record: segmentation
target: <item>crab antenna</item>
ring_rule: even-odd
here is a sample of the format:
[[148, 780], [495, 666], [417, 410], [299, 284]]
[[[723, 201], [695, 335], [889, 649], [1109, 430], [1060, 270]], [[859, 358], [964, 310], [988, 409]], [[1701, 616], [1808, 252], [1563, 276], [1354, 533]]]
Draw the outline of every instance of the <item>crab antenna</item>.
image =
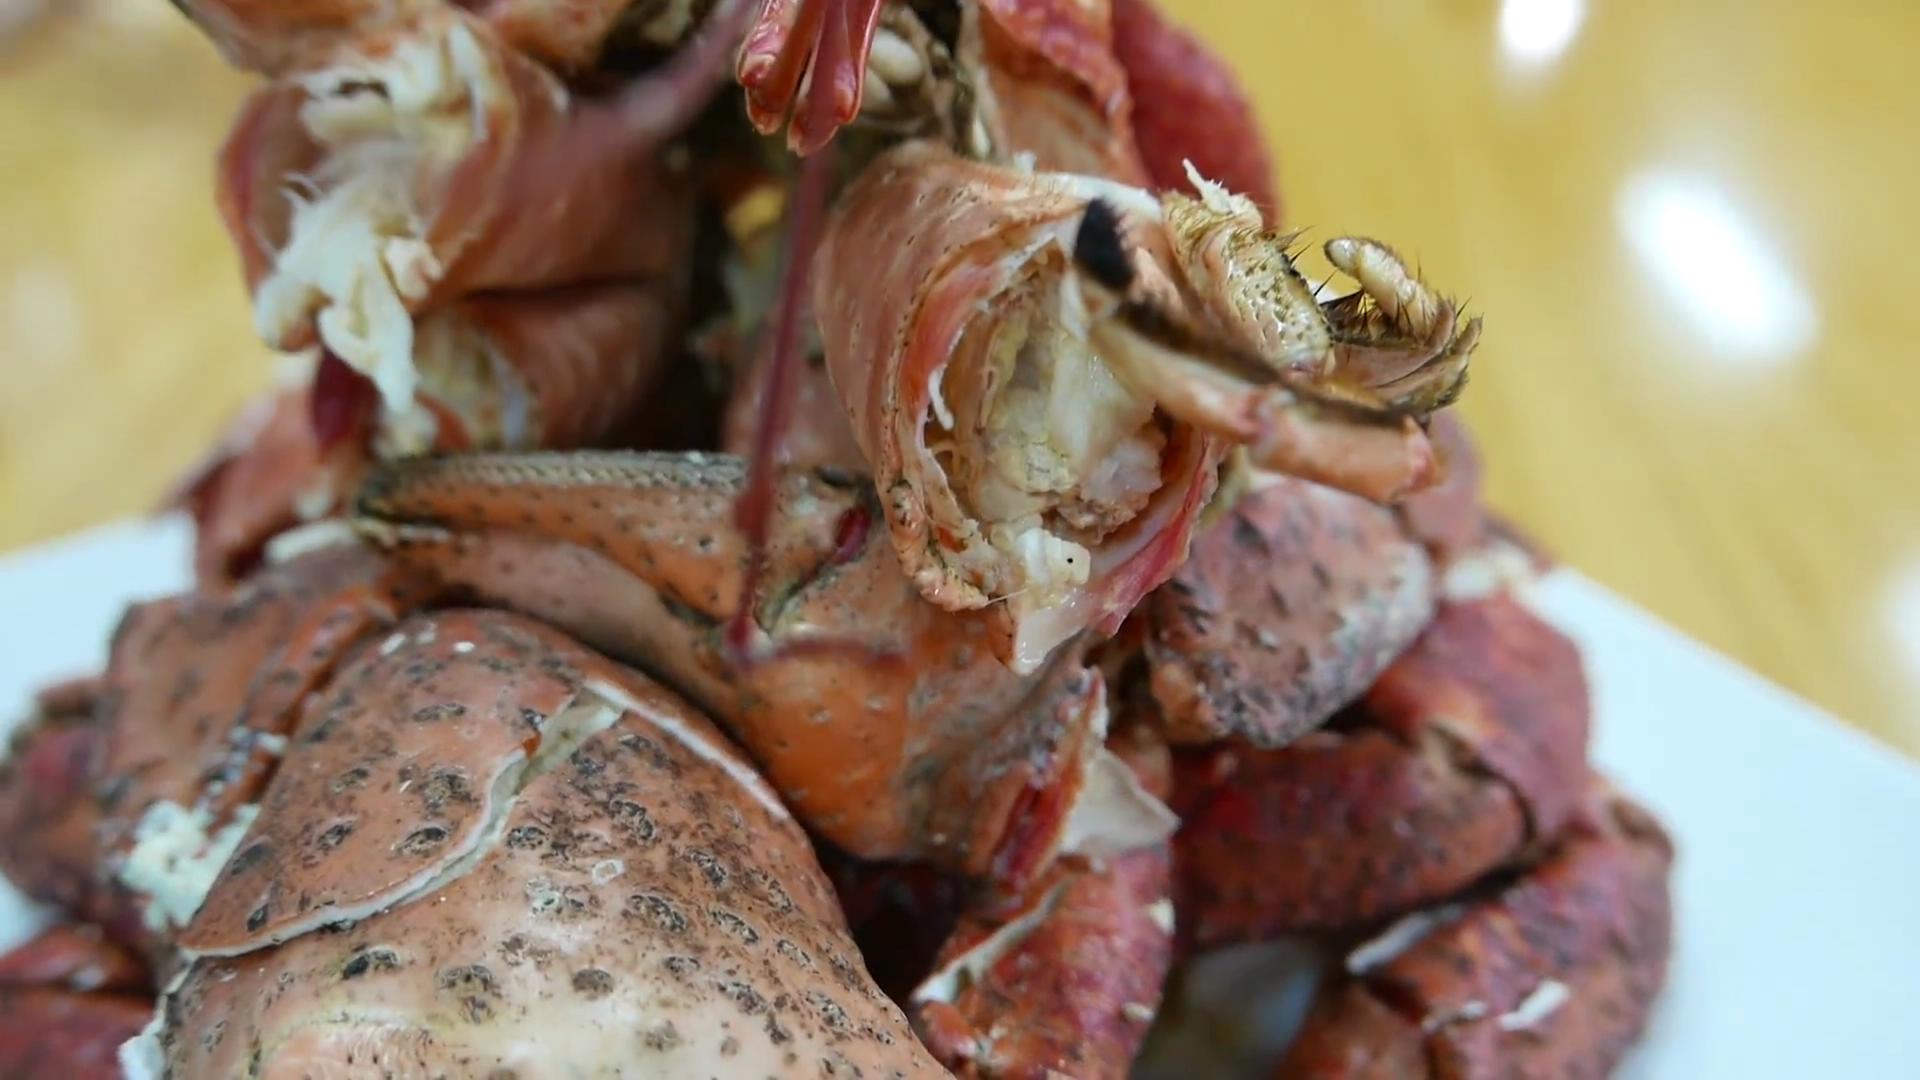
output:
[[768, 370], [748, 464], [745, 486], [736, 504], [736, 521], [749, 546], [741, 607], [725, 631], [725, 642], [736, 663], [744, 664], [752, 660], [753, 599], [763, 570], [774, 508], [773, 489], [777, 470], [776, 451], [791, 419], [793, 371], [799, 360], [799, 333], [805, 275], [820, 234], [833, 167], [832, 154], [814, 154], [802, 160], [785, 244], [779, 298], [763, 354]]

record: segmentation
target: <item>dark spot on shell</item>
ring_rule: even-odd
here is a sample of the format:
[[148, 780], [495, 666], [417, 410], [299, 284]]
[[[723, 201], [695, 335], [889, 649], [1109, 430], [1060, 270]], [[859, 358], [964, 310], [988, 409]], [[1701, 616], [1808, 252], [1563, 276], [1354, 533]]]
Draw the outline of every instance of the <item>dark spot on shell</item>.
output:
[[849, 1025], [849, 1018], [843, 1007], [819, 991], [808, 991], [805, 995], [808, 1001], [819, 1014], [824, 1024], [833, 1030], [846, 1030]]
[[426, 825], [411, 832], [395, 845], [396, 850], [408, 855], [421, 856], [428, 854], [448, 840], [451, 834], [447, 828], [437, 825]]
[[692, 957], [671, 955], [662, 960], [662, 965], [669, 973], [682, 978], [691, 973], [699, 970], [701, 966], [700, 962]]
[[243, 849], [230, 862], [227, 869], [229, 873], [240, 873], [248, 870], [270, 857], [272, 850], [270, 843], [261, 840]]
[[614, 980], [612, 975], [602, 969], [588, 968], [576, 971], [572, 977], [572, 986], [575, 991], [585, 997], [596, 1000], [607, 996], [613, 990]]
[[458, 997], [464, 1017], [471, 1023], [482, 1023], [492, 1018], [494, 1011], [493, 999], [499, 995], [495, 978], [487, 967], [476, 964], [441, 969], [435, 982], [441, 993]]
[[680, 1035], [671, 1021], [662, 1021], [642, 1032], [642, 1043], [649, 1049], [655, 1051], [665, 1051], [677, 1047], [680, 1042]]
[[510, 830], [506, 837], [506, 845], [512, 850], [528, 850], [543, 846], [547, 841], [547, 832], [537, 825], [525, 825]]
[[470, 804], [476, 800], [464, 770], [442, 766], [431, 770], [426, 780], [418, 789], [421, 798], [429, 813], [438, 814], [448, 802]]
[[764, 870], [755, 869], [748, 872], [746, 876], [752, 893], [781, 913], [793, 912], [795, 906], [792, 900], [778, 880]]
[[368, 769], [362, 766], [353, 766], [340, 773], [333, 781], [332, 788], [335, 793], [342, 793], [348, 790], [356, 789], [364, 785], [370, 774]]
[[776, 943], [776, 951], [797, 965], [809, 971], [815, 970], [816, 966], [812, 958], [805, 950], [789, 939], [781, 938]]
[[408, 718], [415, 723], [434, 723], [450, 719], [455, 719], [466, 714], [466, 707], [458, 703], [450, 702], [423, 707], [414, 711]]
[[614, 822], [628, 832], [632, 838], [640, 842], [651, 841], [655, 836], [656, 828], [647, 809], [638, 803], [628, 799], [616, 798], [609, 803], [608, 811]]
[[[792, 1041], [792, 1034], [780, 1023], [777, 1014], [769, 1013], [765, 1021], [765, 1029], [770, 1041], [777, 1045]], [[787, 1063], [790, 1067], [793, 1063], [793, 1059], [790, 1054]]]
[[684, 915], [665, 897], [649, 893], [636, 893], [629, 896], [626, 905], [627, 914], [645, 919], [662, 932], [676, 935], [685, 933], [688, 924]]
[[393, 950], [382, 947], [372, 947], [364, 949], [353, 956], [342, 966], [341, 975], [343, 979], [354, 979], [372, 972], [388, 972], [396, 970], [401, 966], [399, 957]]
[[246, 931], [253, 932], [259, 930], [265, 923], [269, 916], [269, 904], [262, 904], [251, 912], [246, 921]]
[[685, 855], [707, 878], [710, 883], [716, 887], [724, 885], [728, 877], [728, 872], [712, 854], [702, 850], [691, 849]]
[[354, 823], [350, 821], [339, 821], [330, 826], [318, 835], [315, 841], [316, 846], [323, 851], [330, 851], [339, 846], [354, 829]]
[[756, 944], [759, 940], [759, 934], [748, 922], [735, 913], [717, 908], [708, 909], [708, 917], [717, 925], [749, 945]]
[[716, 984], [721, 994], [731, 1000], [747, 1015], [760, 1015], [768, 1011], [768, 1002], [749, 983], [738, 981], [723, 981]]

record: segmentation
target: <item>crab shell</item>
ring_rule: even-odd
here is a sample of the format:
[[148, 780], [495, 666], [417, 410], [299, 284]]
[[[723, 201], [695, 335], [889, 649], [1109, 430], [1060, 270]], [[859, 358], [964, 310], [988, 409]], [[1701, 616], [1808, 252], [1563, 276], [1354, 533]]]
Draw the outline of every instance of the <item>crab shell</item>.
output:
[[0, 786], [0, 821], [10, 826], [0, 852], [6, 873], [29, 894], [58, 903], [80, 918], [99, 924], [159, 962], [170, 956], [172, 932], [191, 915], [199, 894], [195, 879], [216, 870], [276, 758], [281, 742], [340, 660], [358, 641], [421, 601], [419, 593], [367, 550], [336, 547], [270, 568], [232, 592], [203, 592], [149, 602], [130, 609], [114, 634], [108, 666], [90, 710], [30, 729], [9, 783]]
[[296, 732], [252, 822], [180, 940], [198, 958], [169, 991], [154, 1029], [128, 1050], [129, 1059], [191, 1076], [298, 1076], [329, 1062], [458, 1075], [593, 1073], [617, 1062], [633, 1076], [862, 1070], [875, 1075], [936, 1075], [899, 1012], [870, 984], [802, 830], [751, 767], [700, 715], [654, 683], [586, 651], [550, 628], [507, 613], [452, 611], [416, 617], [364, 642]]
[[[1044, 1078], [1063, 1075], [1092, 1080], [1127, 1077], [1154, 1017], [1173, 954], [1174, 913], [1170, 894], [1171, 863], [1165, 838], [1138, 846], [1059, 859], [1046, 874], [1012, 897], [988, 889], [958, 921], [927, 975], [911, 995], [916, 1026], [932, 1051], [961, 1077]], [[1144, 791], [1160, 798], [1166, 794], [1165, 747], [1149, 732], [1131, 723], [1108, 740], [1114, 764]]]

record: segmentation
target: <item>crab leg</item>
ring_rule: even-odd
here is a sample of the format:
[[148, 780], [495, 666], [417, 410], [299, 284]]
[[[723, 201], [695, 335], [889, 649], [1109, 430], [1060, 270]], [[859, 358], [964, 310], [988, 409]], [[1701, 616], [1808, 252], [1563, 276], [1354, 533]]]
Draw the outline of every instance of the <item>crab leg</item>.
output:
[[886, 0], [764, 0], [755, 24], [749, 29], [739, 57], [737, 77], [745, 91], [749, 118], [763, 134], [772, 134], [793, 114], [787, 142], [795, 153], [809, 157], [826, 145], [836, 132], [859, 113], [866, 77], [869, 52]]
[[[1064, 1075], [1091, 1080], [1126, 1077], [1152, 1022], [1174, 949], [1169, 850], [1163, 840], [1132, 848], [1061, 858], [1046, 875], [1011, 895], [989, 888], [961, 918], [931, 970], [910, 996], [916, 1025], [934, 1054], [960, 1077], [1035, 1078]], [[1113, 737], [1118, 777], [1156, 796], [1166, 794], [1165, 746], [1128, 740], [1131, 729]]]
[[121, 1075], [116, 1058], [118, 1047], [143, 1027], [152, 1008], [147, 973], [135, 958], [103, 939], [94, 927], [56, 926], [0, 958], [0, 1072], [12, 1080], [115, 1080]]
[[1424, 937], [1397, 929], [1347, 955], [1349, 977], [1324, 993], [1276, 1078], [1481, 1077], [1516, 1075], [1605, 1076], [1640, 1033], [1664, 977], [1672, 930], [1667, 878], [1673, 854], [1669, 840], [1648, 813], [1598, 784], [1547, 857], [1443, 916], [1426, 920]]
[[[794, 197], [794, 210], [788, 231], [780, 291], [770, 332], [761, 413], [754, 431], [745, 488], [735, 506], [737, 521], [749, 547], [744, 596], [751, 596], [763, 572], [778, 472], [777, 449], [788, 428], [795, 397], [792, 386], [800, 361], [800, 317], [803, 300], [802, 269], [812, 261], [832, 171], [828, 158], [820, 157], [804, 162]], [[735, 612], [727, 632], [727, 643], [737, 659], [750, 656], [751, 615], [744, 604]]]
[[[737, 737], [806, 822], [843, 848], [867, 858], [917, 858], [1014, 883], [1044, 871], [1070, 829], [1076, 794], [1099, 754], [1106, 713], [1101, 680], [1068, 648], [1033, 676], [1017, 676], [993, 659], [983, 615], [949, 612], [923, 601], [902, 574], [876, 523], [879, 511], [871, 490], [841, 474], [788, 472], [774, 490], [777, 508], [761, 572], [748, 591], [752, 544], [736, 524], [734, 505], [747, 482], [739, 460], [709, 455], [578, 454], [471, 457], [395, 462], [372, 475], [357, 501], [362, 528], [404, 562], [556, 623], [663, 678], [706, 708]], [[726, 635], [742, 609], [760, 662], [738, 666]]]
[[1259, 748], [1277, 748], [1312, 730], [1360, 696], [1421, 631], [1433, 614], [1436, 582], [1431, 560], [1387, 507], [1305, 481], [1268, 474], [1196, 539], [1190, 559], [1144, 603], [1145, 659], [1164, 732], [1171, 741], [1191, 745], [1236, 738]]
[[1407, 653], [1389, 667], [1356, 708], [1280, 750], [1258, 751], [1231, 743], [1178, 756], [1174, 805], [1184, 821], [1176, 843], [1183, 933], [1198, 947], [1263, 940], [1288, 932], [1351, 926], [1438, 901], [1548, 842], [1571, 816], [1587, 776], [1588, 693], [1574, 645], [1507, 597], [1447, 606]]

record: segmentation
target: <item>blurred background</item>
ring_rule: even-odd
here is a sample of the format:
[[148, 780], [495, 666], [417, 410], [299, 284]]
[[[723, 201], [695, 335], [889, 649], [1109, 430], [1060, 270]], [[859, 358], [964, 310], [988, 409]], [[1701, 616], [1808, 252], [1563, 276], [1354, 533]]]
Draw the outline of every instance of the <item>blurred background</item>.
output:
[[[1591, 3], [1571, 0], [1165, 0], [1170, 11], [1225, 51], [1256, 96], [1278, 157], [1288, 222], [1317, 238], [1354, 230], [1391, 240], [1488, 321], [1465, 409], [1488, 455], [1491, 501], [1570, 563], [1756, 670], [1910, 753], [1920, 752], [1920, 443], [1911, 396], [1920, 392], [1920, 303], [1907, 259], [1920, 183], [1920, 85], [1910, 71], [1920, 40], [1920, 5], [1862, 0], [1851, 5]], [[249, 80], [228, 70], [164, 0], [0, 0], [0, 552], [154, 506], [244, 400], [271, 377], [270, 357], [253, 338], [236, 265], [211, 207], [211, 156]]]

